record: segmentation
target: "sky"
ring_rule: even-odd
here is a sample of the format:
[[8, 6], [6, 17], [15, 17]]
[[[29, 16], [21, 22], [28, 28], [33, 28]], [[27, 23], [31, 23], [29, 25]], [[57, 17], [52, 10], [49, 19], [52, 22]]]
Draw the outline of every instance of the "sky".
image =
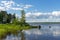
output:
[[14, 14], [15, 12], [16, 16], [16, 17], [20, 17], [21, 16], [21, 12], [19, 11], [24, 10], [25, 10], [26, 20], [28, 22], [60, 22], [60, 0], [0, 0], [0, 10], [3, 10], [8, 12], [9, 13]]

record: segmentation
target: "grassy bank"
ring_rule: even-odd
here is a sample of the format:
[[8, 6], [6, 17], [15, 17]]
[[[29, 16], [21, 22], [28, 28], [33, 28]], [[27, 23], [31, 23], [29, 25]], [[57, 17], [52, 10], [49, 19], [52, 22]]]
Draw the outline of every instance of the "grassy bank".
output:
[[12, 24], [0, 24], [0, 38], [2, 38], [6, 36], [7, 34], [16, 33], [20, 30], [22, 30], [25, 29], [23, 30], [30, 29], [30, 27], [28, 26], [23, 26]]

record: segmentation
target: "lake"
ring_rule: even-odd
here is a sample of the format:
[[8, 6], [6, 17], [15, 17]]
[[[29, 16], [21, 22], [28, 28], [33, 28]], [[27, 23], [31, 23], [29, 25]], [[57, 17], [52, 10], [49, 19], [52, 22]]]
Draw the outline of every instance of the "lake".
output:
[[[22, 31], [24, 35], [23, 35], [25, 39], [23, 40], [60, 40], [60, 24], [45, 24], [37, 23], [33, 24], [35, 23], [30, 23], [30, 25], [37, 26], [41, 25], [41, 29], [37, 28], [30, 29], [28, 30], [24, 30]], [[21, 33], [19, 33], [16, 35], [10, 34], [12, 35], [7, 35], [7, 37], [3, 40], [21, 40]], [[49, 26], [50, 26], [50, 27], [49, 28]]]

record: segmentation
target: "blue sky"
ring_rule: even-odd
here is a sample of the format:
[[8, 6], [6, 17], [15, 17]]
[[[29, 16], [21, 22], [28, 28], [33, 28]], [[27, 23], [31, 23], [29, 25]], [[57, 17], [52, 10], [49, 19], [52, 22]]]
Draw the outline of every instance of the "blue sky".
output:
[[31, 22], [60, 22], [60, 0], [0, 0], [0, 10], [5, 10], [9, 13], [13, 13], [11, 14], [16, 13], [16, 16], [19, 17], [21, 16], [20, 10], [23, 10], [24, 9], [26, 13], [26, 21]]

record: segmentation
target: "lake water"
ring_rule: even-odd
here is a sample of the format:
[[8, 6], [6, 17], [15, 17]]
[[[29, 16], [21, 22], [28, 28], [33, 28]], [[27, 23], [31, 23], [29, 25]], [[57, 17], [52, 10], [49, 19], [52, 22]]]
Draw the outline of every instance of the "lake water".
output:
[[[36, 24], [29, 24], [32, 25], [36, 26], [41, 25], [41, 29], [36, 28], [27, 30], [23, 30], [24, 35], [25, 39], [26, 40], [60, 40], [60, 24], [38, 24], [34, 23]], [[7, 36], [5, 40], [21, 40], [21, 36], [20, 33], [16, 36], [12, 34], [9, 36]], [[48, 27], [51, 26], [51, 28]]]

